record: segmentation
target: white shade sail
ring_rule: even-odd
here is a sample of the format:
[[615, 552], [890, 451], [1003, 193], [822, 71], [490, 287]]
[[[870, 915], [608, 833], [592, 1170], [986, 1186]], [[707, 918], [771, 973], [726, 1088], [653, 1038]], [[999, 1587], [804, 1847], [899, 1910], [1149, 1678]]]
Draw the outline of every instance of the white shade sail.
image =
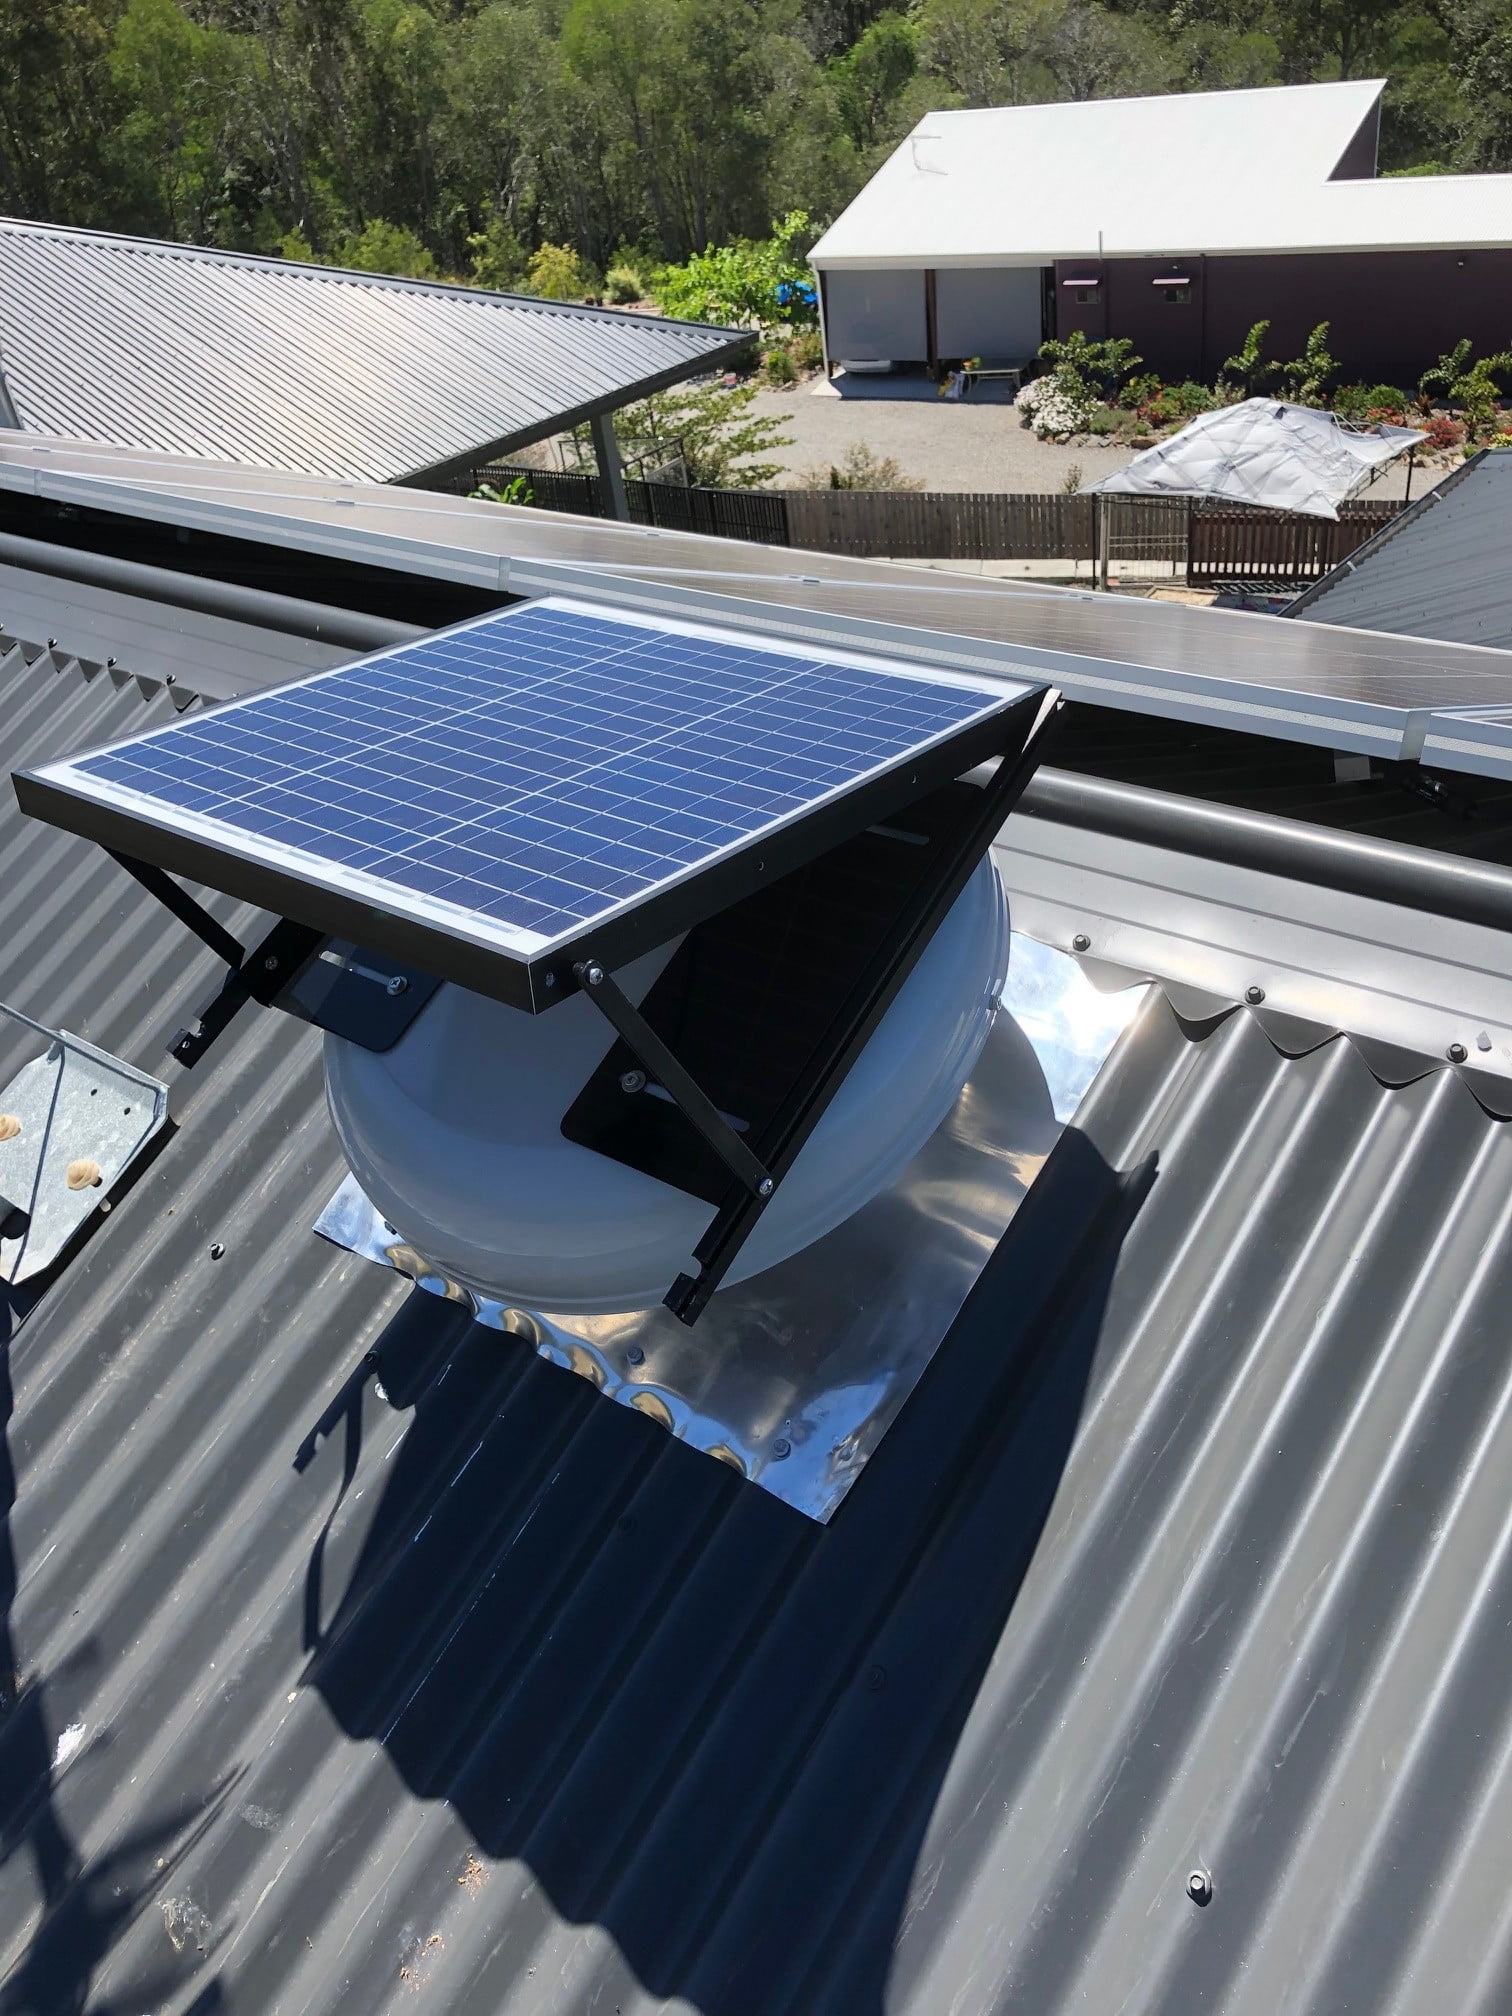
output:
[[1408, 451], [1425, 437], [1418, 431], [1391, 425], [1354, 425], [1329, 412], [1254, 397], [1236, 405], [1201, 414], [1176, 435], [1135, 457], [1125, 468], [1087, 487], [1094, 493], [1137, 496], [1195, 496], [1337, 519], [1339, 505], [1362, 491], [1381, 467]]

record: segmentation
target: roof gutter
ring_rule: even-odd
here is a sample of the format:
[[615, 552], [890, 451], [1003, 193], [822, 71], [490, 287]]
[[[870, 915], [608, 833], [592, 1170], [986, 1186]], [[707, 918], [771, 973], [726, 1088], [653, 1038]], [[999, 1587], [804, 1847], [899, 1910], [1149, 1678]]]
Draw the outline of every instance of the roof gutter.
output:
[[424, 627], [130, 561], [59, 546], [0, 532], [0, 562], [42, 574], [307, 639], [368, 651], [408, 642], [427, 633]]
[[[1054, 769], [1041, 769], [1026, 789], [1014, 816], [1037, 818], [1264, 873], [1446, 917], [1503, 932], [1512, 932], [1512, 872], [1407, 846]], [[1012, 820], [1003, 838], [1012, 847]]]

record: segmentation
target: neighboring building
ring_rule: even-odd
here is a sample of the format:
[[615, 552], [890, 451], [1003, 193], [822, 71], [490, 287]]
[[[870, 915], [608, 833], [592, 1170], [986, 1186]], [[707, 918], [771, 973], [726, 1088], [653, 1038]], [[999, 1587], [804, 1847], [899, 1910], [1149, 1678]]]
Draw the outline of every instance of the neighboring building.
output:
[[[5, 775], [389, 639], [356, 610], [395, 603], [393, 567], [331, 557], [293, 524], [282, 535], [310, 607], [213, 591], [246, 557], [228, 535], [191, 534], [189, 581], [120, 572], [112, 589], [69, 580], [78, 549], [10, 553], [0, 597], [0, 998], [170, 1079], [174, 1122], [154, 1159], [45, 1278], [0, 1298], [5, 1497], [0, 1542], [0, 1967], [16, 2011], [381, 2012], [870, 2016], [1383, 2010], [1501, 2016], [1512, 1997], [1504, 1902], [1512, 1801], [1509, 1299], [1512, 1295], [1512, 991], [1508, 933], [1440, 914], [1462, 866], [1416, 849], [1357, 842], [1378, 898], [1338, 887], [1327, 836], [1287, 819], [1256, 820], [1272, 869], [1235, 866], [1221, 819], [1146, 787], [1050, 788], [998, 849], [1017, 928], [1155, 977], [1142, 1011], [1047, 1162], [970, 1303], [838, 1515], [822, 1528], [459, 1307], [312, 1235], [341, 1169], [313, 1031], [250, 1009], [193, 1074], [164, 1062], [175, 1013], [216, 977], [210, 955], [96, 848], [18, 817]], [[593, 558], [632, 532], [522, 516], [523, 533]], [[414, 556], [414, 591], [436, 621], [475, 607], [476, 586], [438, 584]], [[1192, 655], [1222, 656], [1232, 625], [1182, 610]], [[1445, 1062], [1447, 1038], [1494, 1029], [1480, 1072]], [[1308, 970], [1334, 1012], [1306, 1022], [1284, 1011]], [[1390, 1048], [1370, 1033], [1394, 988], [1413, 1034]], [[0, 1021], [0, 1087], [36, 1040]], [[84, 510], [56, 525], [76, 540], [107, 528]], [[819, 606], [867, 568], [808, 585]], [[1509, 907], [1512, 874], [1473, 871]], [[1203, 989], [1169, 962], [1212, 959]], [[177, 545], [173, 513], [138, 525]], [[585, 565], [584, 593], [620, 592]]]
[[1330, 322], [1330, 348], [1350, 381], [1408, 384], [1461, 336], [1489, 350], [1512, 341], [1512, 175], [1376, 178], [1380, 81], [933, 113], [899, 147], [815, 247], [829, 361], [885, 359], [934, 370], [968, 356], [1028, 362], [1046, 335], [1128, 336], [1150, 369], [1169, 379], [1211, 381], [1255, 321], [1269, 318], [1268, 354], [1292, 358], [1317, 322]]
[[0, 218], [0, 426], [341, 479], [424, 485], [446, 481], [577, 424], [593, 422], [603, 445], [612, 411], [741, 357], [751, 338], [739, 332], [648, 316]]
[[1512, 649], [1512, 451], [1494, 450], [1479, 453], [1395, 519], [1346, 561], [1293, 602], [1283, 613], [1314, 623]]

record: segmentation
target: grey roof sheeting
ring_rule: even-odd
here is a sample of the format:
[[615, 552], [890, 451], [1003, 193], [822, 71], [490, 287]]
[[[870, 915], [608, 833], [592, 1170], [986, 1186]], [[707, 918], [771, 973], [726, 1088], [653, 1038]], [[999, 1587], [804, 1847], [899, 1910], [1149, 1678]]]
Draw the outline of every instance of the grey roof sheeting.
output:
[[[1021, 583], [969, 581], [927, 568], [809, 553], [373, 486], [353, 486], [0, 435], [0, 489], [516, 594], [556, 590], [629, 602], [657, 613], [737, 622], [803, 640], [866, 644], [977, 670], [1046, 677], [1076, 700], [1184, 721], [1198, 721], [1397, 761], [1417, 759], [1441, 709], [1512, 709], [1512, 657], [1495, 650], [1295, 624], [1258, 614], [1205, 610]], [[1454, 768], [1499, 770], [1505, 759], [1497, 730], [1478, 740], [1473, 723], [1449, 756]]]
[[0, 359], [19, 424], [26, 430], [340, 478], [402, 483], [473, 465], [729, 361], [751, 340], [740, 332], [658, 318], [0, 218]]
[[[1443, 1068], [1385, 1087], [1343, 1036], [1286, 1054], [1245, 1009], [1184, 1025], [1157, 992], [1043, 1172], [972, 1305], [832, 1526], [822, 1529], [446, 1304], [308, 1234], [339, 1173], [310, 1032], [250, 1014], [174, 1095], [177, 1132], [9, 1339], [0, 1662], [0, 1899], [6, 2011], [583, 2011], [930, 2016], [1024, 2010], [1501, 2012], [1512, 1993], [1504, 1868], [1511, 1811], [1512, 1389], [1503, 1347], [1512, 1258], [1512, 1136]], [[21, 824], [7, 793], [0, 822], [0, 994], [146, 1064], [212, 964], [102, 856], [68, 836]], [[0, 668], [0, 755], [7, 770], [164, 718], [167, 697], [13, 653]], [[1184, 1893], [1193, 1867], [1213, 1877], [1206, 1908]]]
[[1345, 562], [1289, 605], [1285, 615], [1318, 624], [1343, 625], [1406, 636], [1512, 649], [1512, 590], [1507, 559], [1512, 552], [1512, 451], [1484, 450], [1386, 526]]

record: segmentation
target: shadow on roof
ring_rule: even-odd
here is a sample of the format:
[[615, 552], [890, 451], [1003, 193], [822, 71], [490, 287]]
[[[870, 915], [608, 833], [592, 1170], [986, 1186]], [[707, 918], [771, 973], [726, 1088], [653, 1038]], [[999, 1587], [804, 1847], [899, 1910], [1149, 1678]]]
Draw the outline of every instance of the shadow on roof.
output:
[[[435, 1300], [416, 1291], [318, 1426], [343, 1445], [342, 1484], [309, 1560], [304, 1617], [313, 1684], [349, 1737], [378, 1741], [417, 1798], [448, 1801], [486, 1856], [523, 1862], [564, 1918], [605, 1927], [643, 1984], [714, 2016], [798, 2006], [879, 2012], [936, 1796], [1031, 1557], [1076, 1430], [1117, 1253], [1153, 1178], [1153, 1163], [1122, 1177], [1073, 1129], [1064, 1137], [912, 1402], [832, 1524], [822, 1529], [563, 1372], [470, 1325], [454, 1350], [438, 1339]], [[394, 1406], [416, 1410], [345, 1592], [333, 1605], [326, 1583], [325, 1536], [359, 1467], [363, 1387], [376, 1375]]]

